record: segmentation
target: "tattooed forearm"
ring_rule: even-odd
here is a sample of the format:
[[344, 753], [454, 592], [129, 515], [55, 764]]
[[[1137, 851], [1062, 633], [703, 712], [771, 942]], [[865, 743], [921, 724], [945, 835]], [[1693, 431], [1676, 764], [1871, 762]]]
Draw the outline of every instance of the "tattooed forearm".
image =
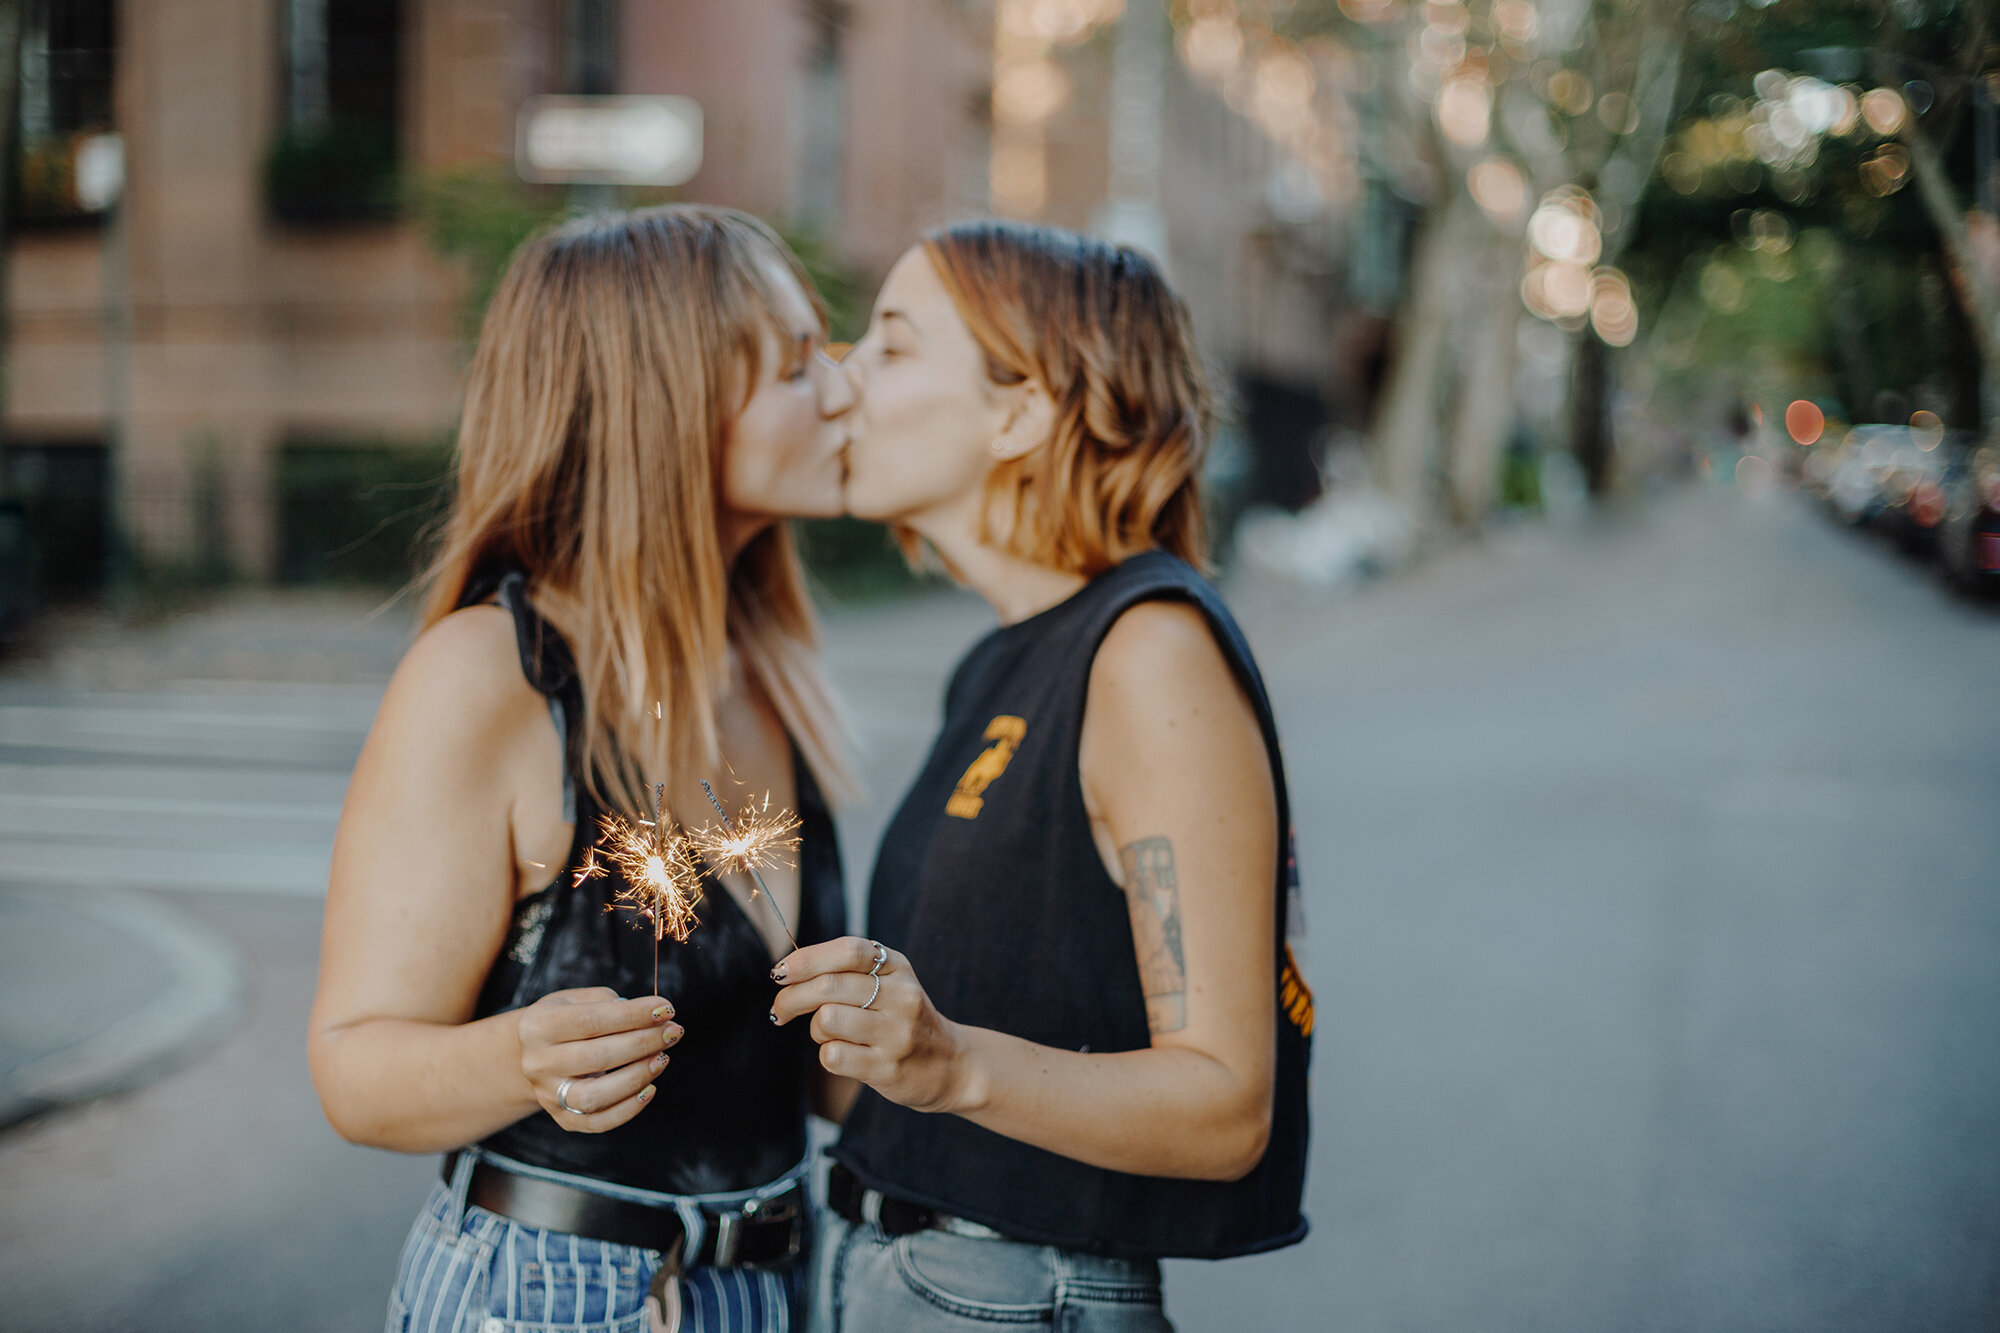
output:
[[1186, 1027], [1186, 983], [1177, 882], [1171, 843], [1166, 837], [1151, 837], [1131, 843], [1119, 851], [1149, 1028], [1154, 1033], [1176, 1032]]

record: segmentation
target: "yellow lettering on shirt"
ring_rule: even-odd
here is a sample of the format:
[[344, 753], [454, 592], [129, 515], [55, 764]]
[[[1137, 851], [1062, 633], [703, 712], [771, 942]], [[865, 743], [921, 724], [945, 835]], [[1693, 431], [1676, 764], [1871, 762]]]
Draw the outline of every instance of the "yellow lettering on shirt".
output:
[[1009, 715], [995, 716], [985, 730], [984, 738], [994, 743], [974, 760], [959, 780], [945, 808], [948, 815], [970, 820], [976, 818], [983, 807], [983, 791], [1004, 772], [1025, 734], [1025, 719]]
[[1298, 969], [1289, 944], [1285, 945], [1284, 962], [1279, 978], [1281, 1006], [1286, 1016], [1303, 1036], [1311, 1036], [1314, 1024], [1314, 1007], [1312, 994]]

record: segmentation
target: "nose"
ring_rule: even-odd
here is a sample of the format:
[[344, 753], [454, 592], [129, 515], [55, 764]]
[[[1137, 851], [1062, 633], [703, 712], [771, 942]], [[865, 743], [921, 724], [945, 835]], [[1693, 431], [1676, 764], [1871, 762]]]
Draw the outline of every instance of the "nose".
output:
[[851, 411], [858, 400], [858, 391], [851, 374], [846, 366], [822, 354], [817, 368], [821, 416], [830, 420], [839, 418]]

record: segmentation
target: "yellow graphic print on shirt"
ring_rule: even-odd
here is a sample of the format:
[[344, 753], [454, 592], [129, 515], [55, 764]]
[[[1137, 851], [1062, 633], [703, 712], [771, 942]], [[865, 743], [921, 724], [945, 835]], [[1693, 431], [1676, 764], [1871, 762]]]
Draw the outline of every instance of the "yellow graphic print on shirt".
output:
[[1025, 734], [1025, 720], [1017, 716], [1001, 715], [995, 717], [985, 730], [984, 738], [994, 743], [974, 760], [959, 780], [945, 808], [948, 815], [970, 820], [976, 818], [983, 807], [983, 791], [1004, 772]]
[[1314, 1024], [1314, 1012], [1313, 997], [1297, 966], [1289, 944], [1285, 944], [1284, 963], [1280, 976], [1281, 1005], [1285, 1014], [1303, 1036], [1311, 1036]]

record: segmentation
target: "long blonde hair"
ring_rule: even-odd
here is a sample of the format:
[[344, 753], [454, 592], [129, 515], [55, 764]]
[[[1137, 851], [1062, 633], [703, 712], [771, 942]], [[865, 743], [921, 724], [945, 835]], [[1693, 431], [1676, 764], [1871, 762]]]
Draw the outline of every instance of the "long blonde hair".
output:
[[817, 658], [818, 628], [789, 528], [780, 522], [755, 538], [729, 568], [718, 530], [719, 461], [727, 426], [758, 379], [762, 330], [781, 327], [769, 271], [790, 271], [816, 305], [812, 285], [794, 256], [764, 223], [728, 208], [673, 205], [574, 221], [531, 239], [516, 252], [486, 312], [470, 373], [458, 442], [457, 492], [427, 579], [422, 621], [427, 628], [455, 610], [474, 576], [501, 565], [523, 569], [534, 605], [569, 641], [581, 683], [580, 777], [601, 804], [626, 810], [645, 809], [644, 783], [713, 771], [720, 758], [716, 704], [729, 682], [731, 648], [746, 679], [764, 692], [824, 787], [852, 790], [843, 733]]

